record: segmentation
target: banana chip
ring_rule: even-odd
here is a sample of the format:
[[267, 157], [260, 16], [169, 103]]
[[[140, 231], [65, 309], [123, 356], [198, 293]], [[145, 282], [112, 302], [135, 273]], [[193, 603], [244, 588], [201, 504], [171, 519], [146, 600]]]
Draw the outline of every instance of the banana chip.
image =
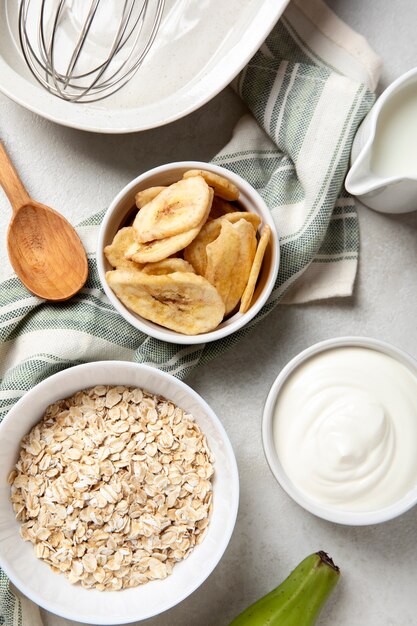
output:
[[112, 243], [104, 248], [104, 253], [111, 266], [115, 268], [126, 267], [134, 267], [135, 265], [132, 261], [128, 260], [125, 256], [126, 251], [133, 245], [136, 245], [135, 232], [132, 227], [124, 227], [117, 232]]
[[205, 276], [216, 288], [224, 301], [226, 315], [235, 309], [243, 293], [248, 280], [256, 250], [256, 234], [252, 225], [247, 221], [243, 219], [234, 224], [222, 219], [221, 231], [217, 239], [208, 245], [206, 249], [207, 261]]
[[207, 219], [211, 206], [213, 193], [201, 175], [185, 180], [181, 180], [162, 191], [152, 200], [145, 205], [138, 213], [133, 224], [139, 242], [144, 243], [176, 236], [196, 227], [203, 221]]
[[158, 239], [144, 243], [136, 243], [132, 245], [126, 253], [127, 258], [137, 263], [146, 263], [155, 262], [163, 260], [188, 246], [197, 236], [205, 223], [206, 219], [205, 217], [197, 227], [180, 234], [162, 239]]
[[180, 258], [166, 258], [166, 259], [153, 263], [148, 263], [142, 267], [141, 271], [147, 274], [156, 275], [161, 275], [168, 274], [176, 272], [188, 272], [195, 273], [193, 266], [185, 260]]
[[220, 324], [224, 316], [225, 308], [222, 300], [216, 289], [204, 278], [195, 274], [187, 272], [177, 272], [167, 275], [154, 276], [136, 270], [126, 269], [121, 269], [107, 272], [106, 277], [108, 283], [120, 300], [129, 308], [136, 313], [149, 320], [180, 333], [187, 335], [195, 335], [212, 330]]
[[223, 216], [227, 213], [236, 213], [236, 207], [229, 202], [224, 200], [218, 196], [214, 196], [212, 205], [208, 219], [212, 220]]
[[236, 272], [241, 271], [238, 266], [239, 258], [239, 248], [241, 244], [241, 239], [239, 234], [231, 223], [224, 220], [221, 220], [221, 230], [219, 236], [206, 246], [206, 256], [207, 260], [206, 269], [204, 274], [207, 279], [218, 291], [225, 305], [225, 314], [228, 314], [235, 306], [236, 302], [232, 303], [232, 299], [229, 297], [231, 292], [233, 283], [236, 279]]
[[204, 276], [205, 274], [207, 263], [206, 247], [219, 236], [222, 226], [222, 222], [219, 218], [206, 223], [201, 230], [198, 235], [184, 250], [184, 257], [194, 268], [197, 273]]
[[157, 196], [162, 191], [167, 188], [164, 186], [154, 186], [156, 187], [151, 187], [138, 192], [135, 196], [135, 202], [138, 209], [142, 208]]
[[257, 247], [255, 256], [246, 287], [242, 296], [239, 312], [246, 313], [250, 307], [252, 300], [255, 288], [261, 268], [265, 252], [271, 236], [271, 230], [269, 225], [265, 225]]
[[239, 199], [239, 190], [235, 185], [225, 178], [213, 172], [195, 169], [191, 169], [183, 174], [183, 179], [187, 179], [199, 176], [203, 177], [207, 184], [214, 189], [214, 193], [221, 198], [231, 201]]
[[238, 212], [228, 213], [222, 216], [222, 218], [227, 220], [231, 222], [231, 223], [235, 223], [242, 219], [244, 219], [251, 223], [255, 230], [256, 231], [261, 223], [261, 219], [259, 215], [255, 213], [242, 211], [244, 212]]
[[211, 243], [219, 236], [222, 225], [222, 220], [226, 220], [233, 224], [243, 219], [250, 223], [256, 231], [261, 222], [261, 218], [257, 214], [243, 211], [236, 211], [224, 214], [220, 217], [216, 219], [208, 221], [203, 227], [198, 235], [191, 244], [186, 247], [184, 251], [184, 258], [191, 263], [198, 274], [205, 275], [207, 264], [207, 259], [206, 248]]

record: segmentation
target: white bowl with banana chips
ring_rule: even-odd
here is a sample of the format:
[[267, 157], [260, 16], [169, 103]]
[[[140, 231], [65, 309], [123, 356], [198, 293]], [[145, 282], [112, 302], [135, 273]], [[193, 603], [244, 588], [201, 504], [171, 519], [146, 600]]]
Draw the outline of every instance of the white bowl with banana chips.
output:
[[[221, 339], [241, 329], [253, 319], [267, 301], [274, 287], [279, 267], [279, 239], [271, 213], [259, 194], [246, 180], [224, 168], [208, 163], [196, 161], [184, 161], [171, 163], [154, 168], [138, 176], [120, 191], [111, 204], [104, 217], [99, 233], [97, 247], [97, 263], [100, 280], [104, 291], [115, 308], [125, 320], [137, 329], [157, 339], [172, 343], [187, 344], [191, 345], [209, 342]], [[138, 315], [124, 305], [106, 282], [106, 272], [112, 269], [104, 254], [104, 248], [111, 243], [117, 231], [129, 222], [135, 209], [135, 195], [138, 191], [154, 186], [169, 185], [179, 180], [186, 171], [193, 169], [200, 169], [220, 175], [234, 184], [240, 190], [239, 203], [243, 210], [259, 214], [262, 221], [261, 227], [267, 224], [271, 230], [271, 235], [255, 290], [251, 306], [246, 313], [236, 313], [227, 318], [214, 330], [196, 335], [186, 335], [161, 326]]]

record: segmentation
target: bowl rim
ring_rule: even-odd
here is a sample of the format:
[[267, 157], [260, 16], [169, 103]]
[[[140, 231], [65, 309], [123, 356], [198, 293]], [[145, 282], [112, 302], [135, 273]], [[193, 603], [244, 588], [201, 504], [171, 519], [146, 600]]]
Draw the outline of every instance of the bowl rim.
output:
[[[96, 252], [97, 266], [100, 282], [105, 293], [116, 310], [127, 322], [138, 330], [154, 338], [171, 343], [176, 343], [186, 345], [196, 345], [222, 339], [243, 328], [253, 319], [266, 303], [274, 288], [280, 264], [280, 247], [279, 238], [272, 215], [266, 204], [256, 189], [240, 176], [220, 166], [200, 161], [179, 161], [165, 164], [155, 167], [141, 174], [122, 188], [112, 201], [103, 218], [98, 235]], [[104, 256], [103, 252], [108, 225], [119, 205], [139, 184], [151, 177], [168, 172], [176, 169], [204, 169], [226, 177], [248, 195], [255, 199], [257, 208], [263, 219], [271, 228], [271, 268], [269, 277], [262, 292], [255, 303], [244, 314], [236, 313], [232, 322], [220, 328], [196, 335], [185, 335], [150, 322], [154, 325], [150, 327], [126, 307], [117, 297], [107, 283], [105, 277]]]
[[[72, 103], [70, 109], [64, 101], [57, 101], [33, 80], [13, 68], [0, 54], [0, 92], [28, 110], [48, 120], [64, 126], [89, 132], [107, 134], [122, 134], [138, 132], [160, 127], [180, 119], [197, 110], [211, 100], [235, 78], [257, 51], [287, 7], [289, 0], [262, 0], [249, 25], [243, 29], [244, 35], [236, 46], [226, 50], [226, 55], [221, 59], [196, 81], [194, 77], [179, 88], [180, 94], [173, 92], [163, 99], [162, 104], [140, 105], [128, 110], [128, 115], [122, 115], [126, 111], [121, 104], [115, 109], [89, 107], [89, 105]], [[177, 106], [171, 107], [173, 101], [180, 102]]]
[[[238, 468], [236, 459], [232, 445], [225, 429], [219, 418], [204, 398], [188, 385], [172, 375], [149, 365], [125, 361], [110, 360], [106, 361], [95, 361], [72, 366], [54, 374], [40, 382], [29, 390], [17, 401], [4, 418], [0, 424], [0, 439], [5, 423], [18, 418], [15, 414], [19, 412], [21, 406], [34, 391], [38, 392], [54, 384], [56, 389], [63, 378], [74, 376], [74, 372], [91, 370], [104, 365], [109, 368], [127, 368], [137, 372], [147, 372], [174, 383], [185, 393], [200, 405], [210, 421], [212, 421], [220, 435], [223, 448], [227, 454], [231, 470], [229, 480], [232, 486], [229, 514], [224, 525], [226, 529], [222, 539], [217, 543], [218, 549], [218, 557], [212, 565], [205, 571], [203, 566], [200, 571], [204, 573], [183, 593], [179, 594], [177, 599], [163, 607], [156, 612], [152, 610], [140, 617], [129, 618], [122, 623], [131, 623], [148, 619], [163, 613], [178, 605], [200, 587], [212, 573], [221, 560], [233, 534], [238, 513], [240, 492]], [[13, 584], [28, 598], [38, 605], [54, 614], [70, 620], [74, 620], [87, 624], [94, 624], [106, 626], [120, 624], [120, 615], [116, 621], [96, 615], [93, 621], [87, 621], [80, 616], [60, 609], [49, 601], [44, 599], [31, 589], [24, 580], [18, 578], [9, 569], [8, 564], [4, 562], [0, 551], [0, 566]]]
[[352, 511], [333, 508], [310, 498], [296, 487], [284, 471], [280, 463], [273, 441], [273, 417], [275, 405], [281, 388], [294, 370], [307, 360], [316, 355], [338, 347], [362, 347], [374, 350], [390, 356], [412, 370], [417, 376], [417, 360], [405, 351], [386, 341], [362, 336], [343, 336], [318, 342], [295, 355], [281, 370], [271, 387], [264, 405], [262, 420], [262, 442], [267, 462], [272, 473], [283, 490], [300, 506], [314, 515], [327, 521], [350, 526], [361, 526], [378, 524], [395, 518], [412, 508], [417, 502], [417, 485], [394, 503], [388, 506], [370, 511]]

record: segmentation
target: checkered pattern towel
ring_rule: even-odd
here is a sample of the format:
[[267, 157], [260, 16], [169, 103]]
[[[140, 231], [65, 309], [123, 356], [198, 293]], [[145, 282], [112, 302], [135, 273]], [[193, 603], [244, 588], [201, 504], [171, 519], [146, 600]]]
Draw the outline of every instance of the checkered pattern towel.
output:
[[[151, 338], [129, 326], [114, 310], [101, 289], [97, 274], [95, 256], [96, 237], [103, 213], [97, 214], [79, 226], [79, 232], [89, 254], [89, 280], [81, 292], [69, 302], [53, 305], [32, 296], [14, 276], [0, 284], [0, 420], [24, 392], [47, 376], [78, 363], [102, 359], [124, 359], [154, 365], [183, 379], [197, 365], [208, 362], [236, 343], [271, 312], [279, 302], [293, 303], [351, 294], [356, 272], [359, 245], [357, 216], [353, 200], [343, 191], [343, 181], [348, 167], [351, 144], [359, 124], [372, 105], [379, 72], [379, 61], [362, 37], [351, 31], [319, 0], [294, 0], [263, 45], [234, 82], [234, 87], [251, 111], [237, 126], [232, 140], [213, 161], [241, 175], [258, 190], [272, 212], [280, 236], [282, 264], [270, 300], [246, 328], [223, 340], [205, 345], [187, 346], [167, 344]], [[7, 626], [37, 626], [41, 623], [38, 609], [14, 590], [5, 575], [0, 574], [0, 624]]]

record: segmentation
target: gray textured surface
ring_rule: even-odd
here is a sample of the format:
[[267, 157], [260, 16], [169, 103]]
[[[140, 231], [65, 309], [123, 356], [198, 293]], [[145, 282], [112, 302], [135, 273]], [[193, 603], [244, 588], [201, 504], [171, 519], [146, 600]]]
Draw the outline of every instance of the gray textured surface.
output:
[[[325, 548], [342, 568], [344, 576], [319, 623], [343, 626], [404, 626], [417, 624], [415, 582], [417, 555], [416, 531], [417, 508], [390, 523], [370, 528], [348, 528], [324, 522], [303, 511], [282, 492], [271, 475], [263, 455], [260, 432], [262, 406], [275, 376], [293, 354], [321, 339], [348, 334], [367, 335], [388, 340], [417, 356], [417, 334], [415, 330], [417, 246], [417, 213], [398, 217], [383, 216], [361, 207], [361, 261], [355, 294], [352, 299], [295, 307], [281, 307], [226, 357], [196, 372], [188, 381], [212, 406], [224, 422], [236, 453], [241, 477], [241, 505], [235, 532], [224, 559], [203, 586], [176, 609], [144, 623], [150, 626], [225, 626], [239, 610], [272, 588], [308, 553]], [[59, 127], [34, 116], [1, 96], [0, 101], [0, 135], [12, 148], [13, 157], [31, 194], [63, 212], [71, 219], [85, 216], [108, 204], [117, 191], [140, 171], [164, 162], [189, 158], [209, 160], [228, 139], [244, 107], [228, 89], [188, 118], [158, 130], [129, 136], [97, 136]], [[365, 35], [384, 60], [383, 87], [416, 63], [417, 43], [415, 32], [417, 6], [414, 0], [368, 2], [333, 0], [328, 2], [344, 20]], [[4, 196], [0, 197], [1, 274], [7, 271], [4, 240], [8, 209]], [[71, 622], [44, 614], [46, 626], [69, 626]]]

